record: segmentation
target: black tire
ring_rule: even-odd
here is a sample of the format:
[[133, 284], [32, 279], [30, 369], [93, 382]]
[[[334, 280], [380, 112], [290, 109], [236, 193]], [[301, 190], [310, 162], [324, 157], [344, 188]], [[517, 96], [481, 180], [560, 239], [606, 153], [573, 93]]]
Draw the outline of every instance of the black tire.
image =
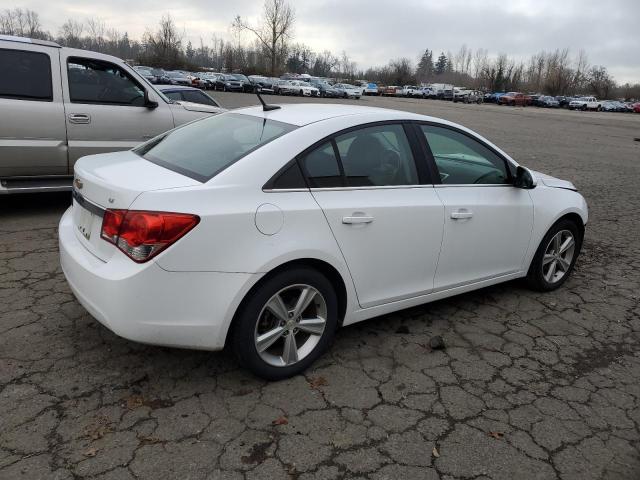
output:
[[[532, 289], [538, 291], [551, 291], [561, 287], [569, 277], [573, 270], [576, 261], [580, 252], [583, 240], [583, 230], [573, 220], [567, 219], [561, 219], [551, 227], [542, 240], [531, 263], [526, 279], [528, 286]], [[543, 271], [543, 258], [548, 245], [556, 234], [563, 230], [567, 230], [571, 232], [575, 240], [575, 247], [573, 257], [569, 267], [564, 276], [555, 282], [551, 283], [544, 278]]]
[[[230, 338], [230, 345], [240, 364], [257, 376], [269, 380], [279, 380], [291, 377], [304, 371], [329, 347], [334, 337], [338, 322], [338, 303], [335, 291], [330, 281], [322, 274], [316, 270], [305, 267], [296, 267], [276, 274], [265, 281], [244, 300], [235, 318]], [[306, 284], [312, 286], [323, 296], [326, 303], [327, 311], [325, 328], [319, 341], [312, 351], [299, 361], [289, 366], [273, 366], [263, 360], [256, 348], [254, 335], [258, 318], [266, 303], [277, 293], [286, 287], [300, 284]]]

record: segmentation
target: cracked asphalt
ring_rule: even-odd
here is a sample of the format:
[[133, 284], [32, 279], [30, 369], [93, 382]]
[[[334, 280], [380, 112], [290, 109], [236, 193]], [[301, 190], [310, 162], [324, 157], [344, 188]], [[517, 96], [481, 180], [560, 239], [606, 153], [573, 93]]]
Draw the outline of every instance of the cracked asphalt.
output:
[[[512, 282], [389, 315], [340, 330], [333, 346], [305, 375], [277, 383], [261, 382], [240, 369], [230, 354], [180, 350], [141, 345], [118, 338], [91, 318], [72, 296], [59, 267], [56, 231], [58, 219], [70, 201], [68, 193], [0, 198], [0, 479], [299, 479], [505, 479], [640, 479], [640, 188], [640, 116], [453, 104], [435, 101], [365, 98], [359, 103], [404, 109], [455, 120], [486, 135], [525, 165], [575, 182], [588, 201], [591, 215], [583, 251], [573, 275], [561, 290], [544, 294], [528, 291], [520, 282]], [[256, 103], [252, 95], [220, 94], [216, 96], [227, 106]], [[435, 335], [443, 336], [447, 349], [431, 351], [429, 341]]]

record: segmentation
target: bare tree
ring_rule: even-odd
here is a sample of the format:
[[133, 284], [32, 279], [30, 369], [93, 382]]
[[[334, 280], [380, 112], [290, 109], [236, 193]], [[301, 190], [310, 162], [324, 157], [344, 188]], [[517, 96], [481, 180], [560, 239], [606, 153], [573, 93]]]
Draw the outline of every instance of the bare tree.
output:
[[291, 36], [295, 19], [295, 14], [293, 8], [284, 0], [265, 0], [262, 20], [258, 26], [253, 26], [245, 22], [238, 14], [233, 23], [233, 27], [239, 30], [246, 30], [252, 32], [258, 39], [265, 49], [271, 65], [271, 75], [275, 75], [279, 57], [282, 58], [282, 54], [286, 47], [286, 42]]
[[156, 32], [147, 31], [144, 35], [143, 42], [146, 46], [145, 60], [153, 66], [165, 66], [174, 68], [183, 64], [182, 37], [178, 32], [176, 27], [170, 15], [167, 14], [161, 18], [160, 24]]

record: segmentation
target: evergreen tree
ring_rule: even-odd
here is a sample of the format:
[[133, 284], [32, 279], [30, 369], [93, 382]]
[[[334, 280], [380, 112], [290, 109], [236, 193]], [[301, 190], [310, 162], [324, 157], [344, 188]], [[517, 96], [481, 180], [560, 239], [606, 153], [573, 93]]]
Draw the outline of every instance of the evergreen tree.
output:
[[419, 83], [427, 80], [431, 78], [434, 72], [433, 56], [433, 52], [427, 48], [421, 57], [416, 70], [416, 77]]
[[186, 49], [185, 53], [188, 61], [193, 61], [195, 55], [195, 51], [192, 45], [191, 41], [189, 41], [186, 47]]
[[435, 65], [435, 72], [438, 76], [439, 75], [443, 74], [447, 69], [448, 63], [449, 63], [447, 58], [443, 51], [441, 53]]

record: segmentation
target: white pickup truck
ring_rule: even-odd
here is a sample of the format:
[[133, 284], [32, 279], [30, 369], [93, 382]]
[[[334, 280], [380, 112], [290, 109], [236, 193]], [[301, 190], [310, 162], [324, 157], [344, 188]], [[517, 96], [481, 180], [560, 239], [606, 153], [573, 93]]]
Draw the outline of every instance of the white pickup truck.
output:
[[121, 59], [99, 53], [62, 47], [54, 42], [0, 35], [0, 61], [2, 80], [0, 84], [0, 193], [22, 193], [71, 189], [74, 164], [81, 156], [129, 149], [181, 124], [224, 111], [220, 108], [193, 103], [172, 101]]
[[602, 107], [600, 102], [595, 97], [591, 96], [583, 97], [572, 100], [567, 107], [571, 110], [584, 110], [582, 111], [591, 110], [595, 110], [600, 111]]

